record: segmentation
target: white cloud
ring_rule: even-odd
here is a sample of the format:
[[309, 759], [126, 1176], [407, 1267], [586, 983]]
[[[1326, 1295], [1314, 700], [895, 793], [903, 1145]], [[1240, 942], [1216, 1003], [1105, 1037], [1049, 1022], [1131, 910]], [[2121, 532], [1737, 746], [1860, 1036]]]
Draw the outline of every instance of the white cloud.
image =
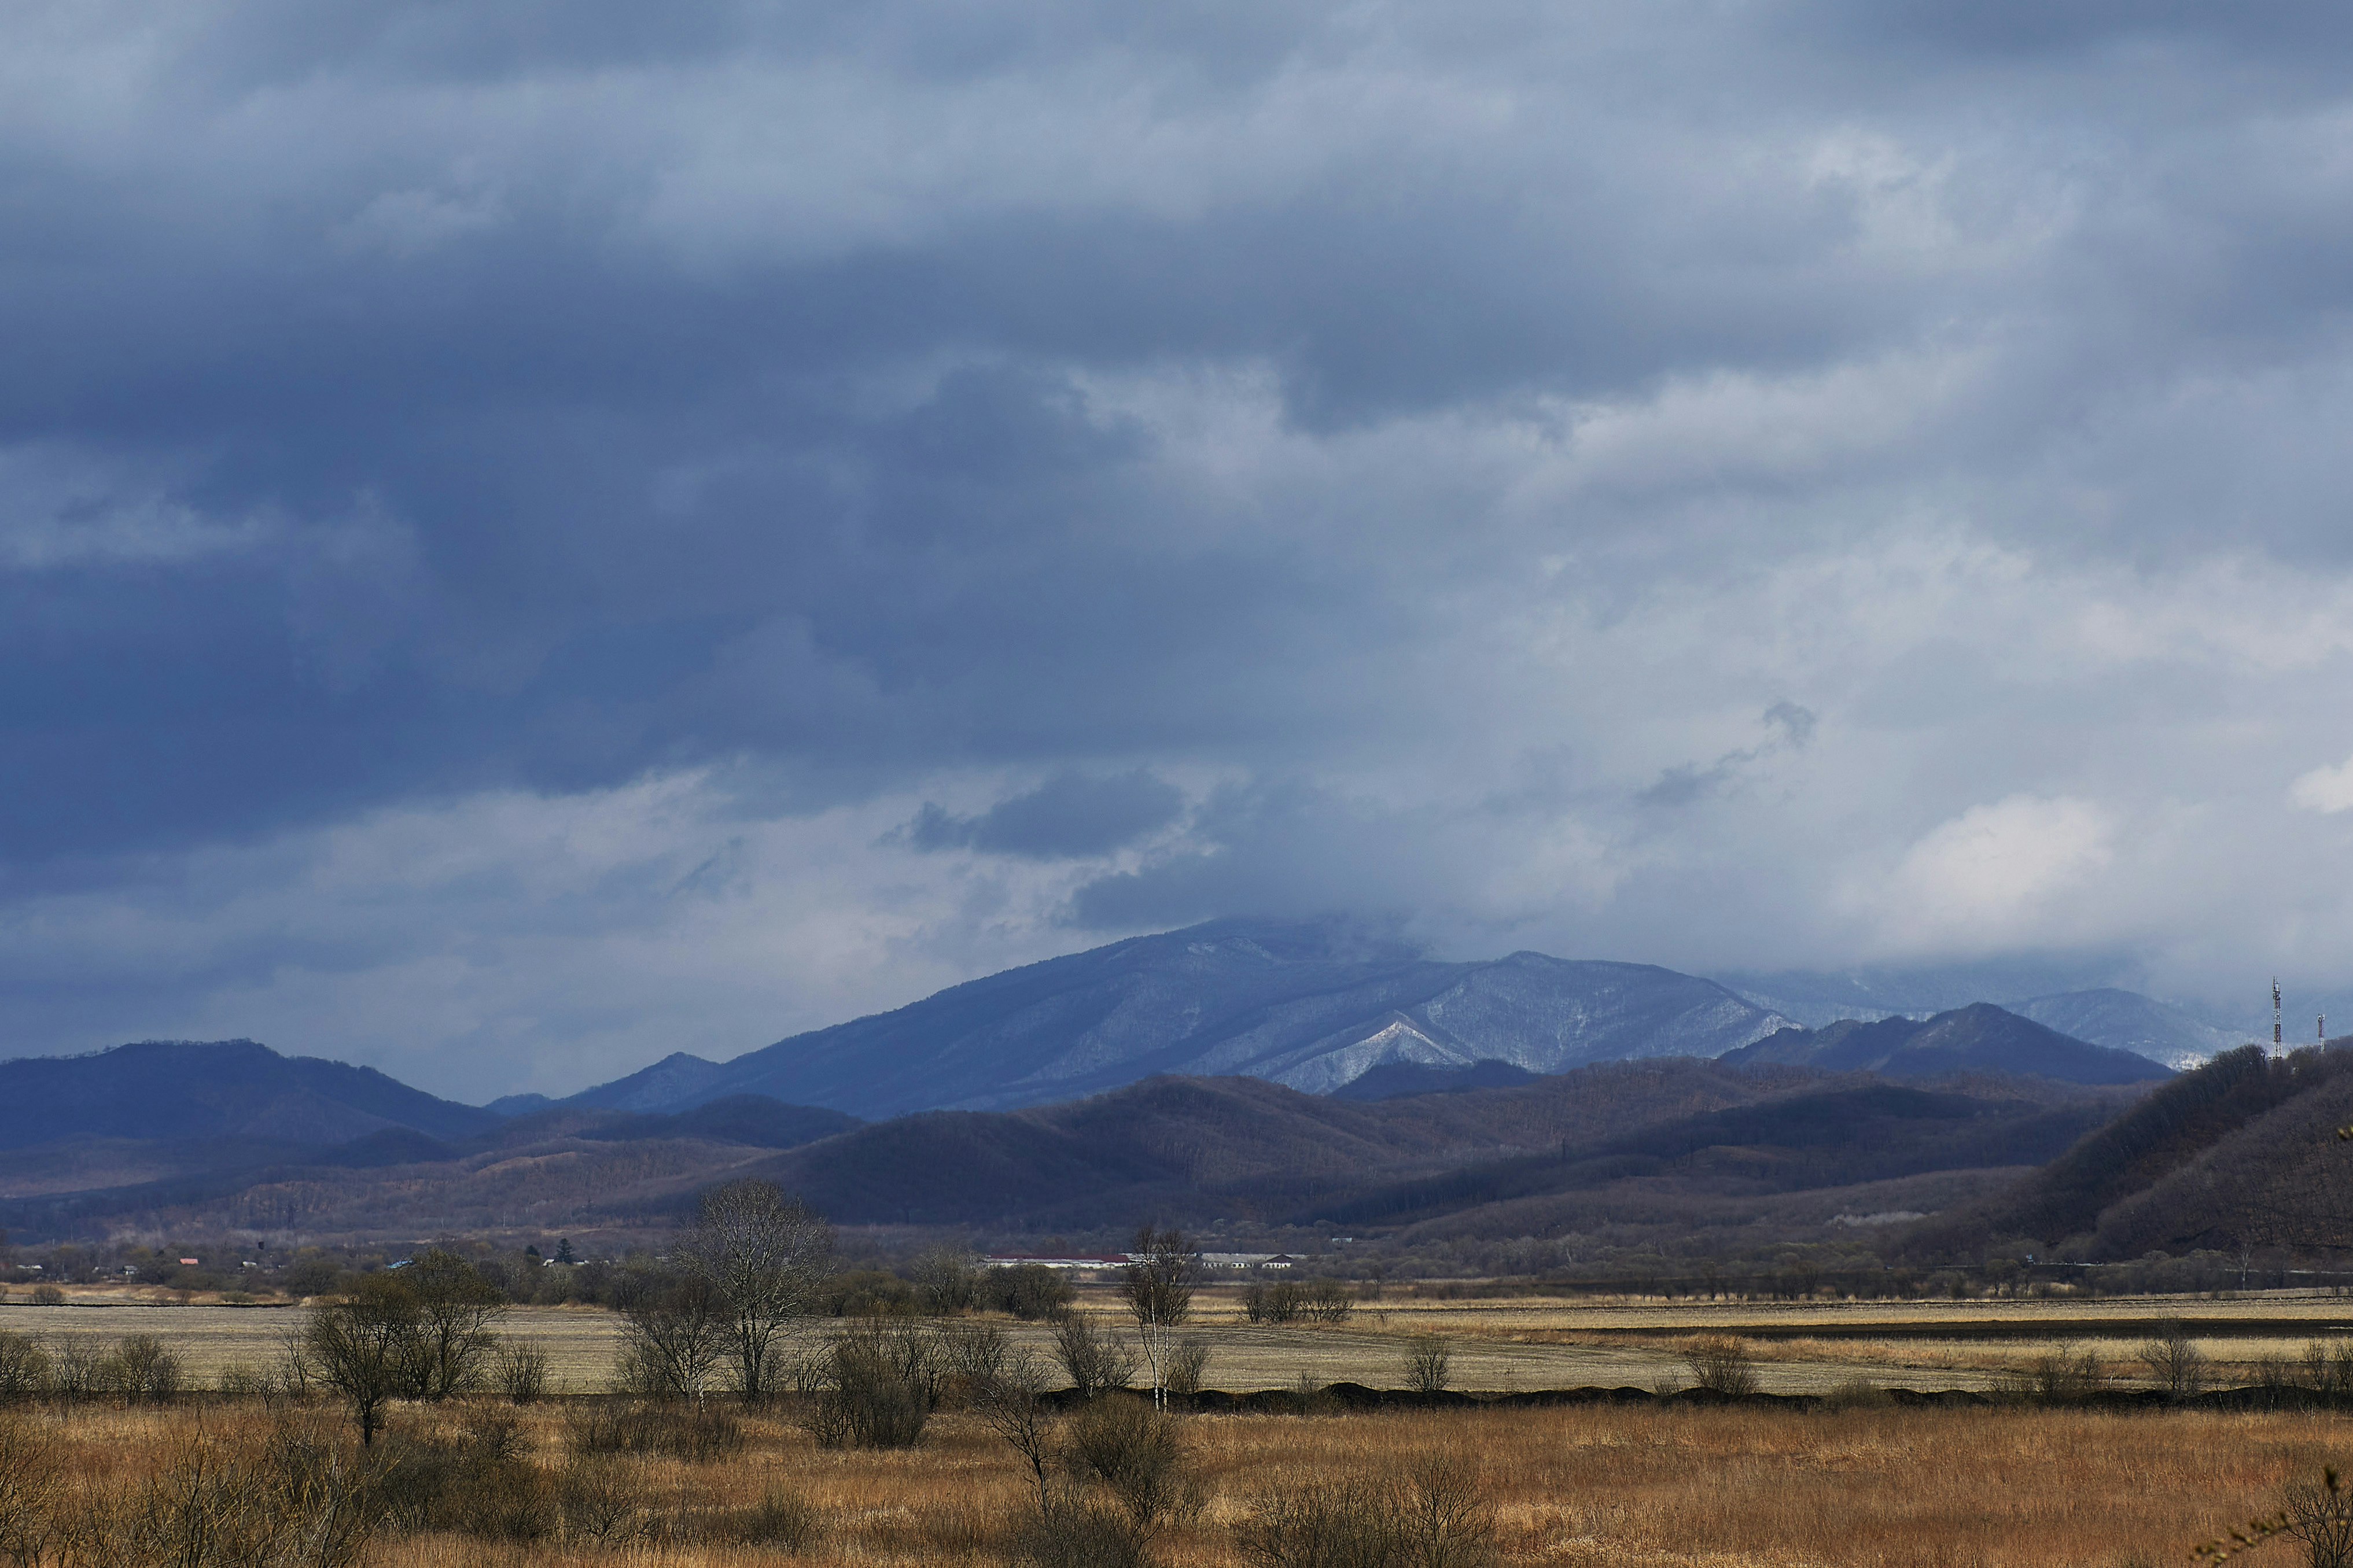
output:
[[2290, 787], [2289, 798], [2303, 810], [2329, 815], [2353, 809], [2353, 758], [2334, 767], [2326, 766], [2313, 770], [2296, 778]]
[[2020, 795], [1971, 809], [1931, 830], [1906, 851], [1896, 876], [1904, 893], [1949, 918], [1969, 923], [2011, 917], [2075, 887], [2111, 860], [2116, 824], [2112, 814], [2092, 801]]

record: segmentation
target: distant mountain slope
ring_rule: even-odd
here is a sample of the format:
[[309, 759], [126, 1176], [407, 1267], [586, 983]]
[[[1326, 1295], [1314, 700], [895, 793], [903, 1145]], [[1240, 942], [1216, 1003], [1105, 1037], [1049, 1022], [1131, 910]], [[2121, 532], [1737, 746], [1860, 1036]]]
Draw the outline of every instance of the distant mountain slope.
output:
[[1789, 1068], [1730, 1069], [1715, 1062], [1606, 1063], [1524, 1086], [1363, 1102], [1303, 1094], [1251, 1079], [1156, 1079], [1084, 1100], [1012, 1112], [931, 1112], [878, 1124], [777, 1158], [760, 1169], [840, 1223], [971, 1224], [1012, 1230], [1132, 1223], [1135, 1217], [1387, 1226], [1627, 1180], [1666, 1178], [1670, 1193], [1651, 1209], [1729, 1193], [1756, 1194], [1870, 1182], [1947, 1169], [2026, 1165], [2051, 1158], [2116, 1112], [2120, 1089], [1989, 1088], [1943, 1092]]
[[[386, 1127], [323, 1149], [227, 1138], [199, 1145], [87, 1140], [0, 1157], [0, 1228], [43, 1238], [176, 1225], [426, 1237], [462, 1226], [494, 1231], [522, 1225], [586, 1226], [662, 1207], [745, 1164], [859, 1125], [839, 1113], [747, 1096], [716, 1101], [678, 1117], [563, 1108], [501, 1121], [459, 1140], [444, 1142], [406, 1127]], [[78, 1173], [81, 1180], [44, 1180], [46, 1167]]]
[[397, 1127], [443, 1140], [459, 1139], [498, 1124], [494, 1113], [434, 1098], [375, 1070], [317, 1058], [286, 1057], [248, 1039], [219, 1042], [142, 1042], [82, 1057], [23, 1058], [0, 1063], [0, 1150], [86, 1139], [182, 1141], [237, 1138], [301, 1145], [332, 1145]]
[[1522, 1086], [1364, 1103], [1311, 1095], [1252, 1078], [1157, 1078], [1081, 1100], [1004, 1112], [931, 1112], [885, 1121], [776, 1158], [760, 1169], [839, 1223], [973, 1224], [1009, 1229], [1132, 1223], [1138, 1215], [1277, 1222], [1324, 1195], [1350, 1192], [1371, 1181], [1525, 1151], [1576, 1143], [1651, 1122], [1766, 1099], [1815, 1076], [1779, 1069], [1740, 1073], [1701, 1060], [1607, 1063]]
[[766, 1096], [742, 1093], [706, 1102], [678, 1114], [627, 1113], [583, 1132], [583, 1136], [605, 1142], [658, 1138], [697, 1138], [744, 1146], [782, 1150], [798, 1147], [863, 1125], [857, 1118], [828, 1110], [785, 1104]]
[[[723, 1100], [674, 1117], [565, 1107], [509, 1120], [459, 1142], [383, 1129], [332, 1149], [279, 1153], [251, 1143], [244, 1168], [152, 1167], [149, 1178], [100, 1189], [33, 1180], [0, 1204], [0, 1225], [22, 1237], [254, 1230], [406, 1245], [442, 1233], [602, 1235], [607, 1247], [643, 1242], [678, 1222], [709, 1184], [750, 1174], [776, 1179], [839, 1223], [958, 1226], [1008, 1237], [1122, 1232], [1145, 1218], [1242, 1230], [1325, 1222], [1501, 1241], [1676, 1249], [1704, 1244], [1749, 1250], [1789, 1236], [1847, 1239], [1831, 1223], [1845, 1212], [1938, 1211], [2012, 1178], [2011, 1163], [2045, 1157], [2128, 1104], [2140, 1089], [1987, 1080], [1936, 1091], [1798, 1068], [1675, 1058], [1606, 1062], [1513, 1086], [1369, 1101], [1307, 1095], [1261, 1079], [1158, 1078], [1082, 1100], [999, 1112], [929, 1112], [829, 1133], [845, 1117], [758, 1100]], [[774, 1142], [813, 1135], [817, 1140], [778, 1152]]]
[[2154, 1090], [2137, 1106], [2007, 1192], [1918, 1226], [1905, 1246], [1923, 1255], [1971, 1252], [2001, 1238], [2071, 1244], [2094, 1258], [2130, 1258], [2153, 1248], [2171, 1252], [2242, 1245], [2337, 1250], [2353, 1245], [2353, 1163], [2334, 1129], [2353, 1121], [2353, 1051], [2340, 1042], [2272, 1058], [2261, 1045], [2234, 1049]]
[[2201, 1021], [2184, 1010], [2132, 992], [2109, 987], [2032, 998], [2011, 1005], [2010, 1010], [2075, 1038], [2138, 1054], [2178, 1069], [2190, 1068], [2247, 1042], [2246, 1037]]
[[1781, 1013], [1801, 1026], [1819, 1028], [1847, 1019], [1868, 1022], [1896, 1016], [1921, 1018], [1986, 1001], [2090, 1043], [2134, 1052], [2181, 1069], [2253, 1037], [2189, 1009], [2117, 986], [2119, 965], [2016, 961], [1918, 969], [1872, 968], [1842, 973], [1726, 973], [1722, 983], [1754, 1005]]
[[682, 1054], [565, 1103], [670, 1112], [726, 1095], [751, 1092], [873, 1119], [929, 1109], [1004, 1109], [1078, 1098], [1158, 1074], [1257, 1077], [1313, 1092], [1331, 1091], [1389, 1063], [1459, 1068], [1494, 1059], [1533, 1073], [1554, 1073], [1598, 1060], [1676, 1055], [1711, 1057], [1769, 1033], [1785, 1021], [1710, 982], [1646, 965], [1566, 961], [1527, 952], [1488, 963], [1438, 963], [1337, 923], [1228, 921], [1113, 944], [969, 982], [895, 1011], [805, 1034], [717, 1066]]
[[58, 1159], [0, 1153], [0, 1227], [31, 1238], [153, 1229], [248, 1227], [416, 1240], [458, 1227], [670, 1226], [702, 1184], [753, 1171], [776, 1175], [845, 1222], [944, 1215], [959, 1223], [1133, 1223], [1138, 1213], [1267, 1215], [1296, 1197], [1393, 1173], [1582, 1140], [1781, 1093], [1817, 1076], [1778, 1068], [1737, 1071], [1685, 1058], [1602, 1065], [1527, 1085], [1357, 1106], [1252, 1079], [1157, 1079], [1082, 1102], [1008, 1113], [930, 1113], [865, 1127], [839, 1113], [744, 1096], [670, 1116], [561, 1107], [506, 1121], [454, 1144], [403, 1130], [373, 1133], [328, 1151], [235, 1142], [211, 1161], [198, 1149], [116, 1142], [96, 1147], [83, 1180], [43, 1180]]
[[723, 1066], [679, 1051], [640, 1070], [553, 1103], [640, 1112], [673, 1112], [738, 1090], [714, 1087], [727, 1076]]
[[1725, 1055], [1726, 1064], [1775, 1062], [1835, 1071], [1870, 1071], [1898, 1079], [1935, 1079], [1964, 1074], [2027, 1075], [2081, 1084], [2123, 1084], [2158, 1080], [2170, 1076], [2168, 1068], [2139, 1055], [2079, 1041], [1989, 1004], [1979, 1003], [1921, 1021], [1894, 1016], [1870, 1022], [1842, 1020], [1813, 1031], [1788, 1029]]
[[1512, 1159], [1368, 1191], [1335, 1210], [1335, 1221], [1371, 1225], [1409, 1223], [1496, 1205], [1528, 1206], [1528, 1200], [1642, 1178], [1663, 1180], [1686, 1192], [1799, 1190], [1847, 1186], [1947, 1170], [2036, 1164], [2055, 1156], [2114, 1114], [2112, 1104], [2087, 1097], [2054, 1105], [2005, 1090], [1932, 1091], [1893, 1083], [1852, 1081], [1666, 1121], [1576, 1148]]
[[1773, 973], [1727, 972], [1715, 977], [1756, 1005], [1774, 1010], [1808, 1027], [1820, 1027], [1847, 1018], [1866, 1021], [1899, 1016], [1923, 1018], [1982, 1001], [2008, 1006], [2024, 998], [2049, 996], [2130, 983], [2129, 974], [2115, 963], [2083, 963], [2063, 961], [2018, 960], [1980, 962], [1930, 967], [1867, 966], [1841, 972], [1788, 971]]
[[1374, 1068], [1333, 1092], [1335, 1099], [1377, 1100], [1422, 1094], [1463, 1092], [1471, 1089], [1515, 1087], [1530, 1081], [1535, 1076], [1508, 1063], [1483, 1059], [1464, 1068], [1395, 1061]]

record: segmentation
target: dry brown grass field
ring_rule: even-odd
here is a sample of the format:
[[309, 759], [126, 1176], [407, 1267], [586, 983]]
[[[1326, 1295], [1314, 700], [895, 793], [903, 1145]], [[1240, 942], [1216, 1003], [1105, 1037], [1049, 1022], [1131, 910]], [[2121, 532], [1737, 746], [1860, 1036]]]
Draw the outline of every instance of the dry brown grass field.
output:
[[[1180, 1421], [1187, 1466], [1198, 1482], [1197, 1506], [1153, 1541], [1152, 1561], [1177, 1568], [1243, 1563], [1235, 1533], [1273, 1491], [1304, 1483], [1394, 1472], [1422, 1456], [1448, 1454], [1465, 1460], [1490, 1510], [1501, 1563], [1668, 1568], [1893, 1564], [2110, 1568], [2186, 1560], [2189, 1548], [2265, 1507], [2284, 1480], [2353, 1457], [2353, 1425], [2322, 1415], [2114, 1414], [2021, 1409], [1580, 1408], [1328, 1415], [1191, 1415]], [[748, 1417], [744, 1446], [710, 1463], [655, 1458], [624, 1462], [626, 1486], [673, 1537], [776, 1495], [805, 1503], [815, 1531], [799, 1552], [707, 1544], [597, 1545], [552, 1531], [530, 1542], [395, 1531], [377, 1535], [360, 1561], [385, 1568], [552, 1568], [555, 1564], [913, 1564], [1006, 1562], [1007, 1528], [1030, 1507], [1027, 1479], [1008, 1447], [968, 1414], [936, 1417], [921, 1447], [890, 1452], [824, 1451], [786, 1419]], [[294, 1413], [221, 1401], [157, 1409], [33, 1410], [5, 1417], [53, 1434], [69, 1488], [125, 1500], [194, 1445], [233, 1447], [283, 1419], [343, 1427], [324, 1407]], [[552, 1477], [567, 1467], [565, 1411], [551, 1401], [515, 1412], [489, 1405], [404, 1409], [395, 1426], [411, 1436], [517, 1416], [524, 1461]], [[2264, 1554], [2295, 1561], [2286, 1542]]]

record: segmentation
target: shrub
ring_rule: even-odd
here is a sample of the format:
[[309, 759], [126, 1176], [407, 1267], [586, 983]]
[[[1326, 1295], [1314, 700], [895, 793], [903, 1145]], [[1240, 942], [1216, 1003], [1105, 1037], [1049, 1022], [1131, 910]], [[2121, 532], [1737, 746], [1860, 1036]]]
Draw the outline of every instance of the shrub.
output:
[[1050, 1319], [1068, 1309], [1076, 1299], [1076, 1288], [1061, 1271], [1037, 1263], [992, 1268], [985, 1271], [976, 1286], [976, 1303], [1028, 1321]]
[[1011, 1447], [1028, 1469], [1041, 1510], [1050, 1503], [1050, 1471], [1057, 1461], [1057, 1445], [1050, 1413], [1042, 1397], [1050, 1377], [1035, 1352], [1025, 1351], [1009, 1357], [997, 1373], [974, 1390], [973, 1407], [981, 1421]]
[[1746, 1342], [1734, 1335], [1699, 1335], [1683, 1343], [1682, 1355], [1698, 1387], [1721, 1394], [1742, 1395], [1756, 1392], [1757, 1382], [1753, 1357]]
[[1189, 1399], [1202, 1390], [1210, 1353], [1208, 1342], [1198, 1336], [1187, 1336], [1171, 1352], [1165, 1375], [1166, 1391], [1173, 1397]]
[[628, 1462], [610, 1456], [575, 1456], [563, 1468], [554, 1483], [554, 1509], [567, 1538], [609, 1545], [651, 1537], [659, 1531], [648, 1508], [643, 1477]]
[[26, 1334], [0, 1330], [0, 1403], [31, 1399], [48, 1393], [50, 1388], [49, 1357], [45, 1346]]
[[1136, 1368], [1132, 1353], [1109, 1331], [1098, 1331], [1089, 1319], [1076, 1312], [1064, 1312], [1055, 1323], [1055, 1352], [1074, 1392], [1082, 1399], [1092, 1399], [1103, 1393], [1130, 1386]]
[[222, 1394], [234, 1398], [258, 1398], [268, 1404], [285, 1392], [277, 1373], [269, 1368], [241, 1361], [225, 1365], [217, 1377], [216, 1387]]
[[2353, 1492], [2338, 1484], [2333, 1471], [2319, 1481], [2301, 1481], [2290, 1484], [2284, 1491], [2280, 1527], [2283, 1532], [2304, 1543], [2310, 1568], [2347, 1568], [2353, 1563]]
[[102, 1385], [132, 1404], [164, 1404], [175, 1399], [182, 1391], [185, 1378], [183, 1362], [154, 1335], [136, 1334], [123, 1337], [106, 1359]]
[[1446, 1387], [1451, 1377], [1451, 1356], [1449, 1342], [1440, 1336], [1426, 1333], [1417, 1335], [1408, 1342], [1402, 1368], [1407, 1387], [1416, 1392], [1435, 1394]]
[[1170, 1517], [1190, 1511], [1196, 1504], [1185, 1473], [1184, 1455], [1177, 1421], [1138, 1399], [1121, 1397], [1097, 1400], [1071, 1419], [1062, 1447], [1066, 1463], [1078, 1479], [1101, 1483], [1136, 1525], [1150, 1529]]
[[623, 1345], [618, 1377], [621, 1387], [645, 1397], [700, 1399], [712, 1385], [726, 1355], [730, 1315], [719, 1289], [705, 1279], [667, 1279], [633, 1268], [621, 1280], [617, 1293], [623, 1320]]
[[37, 1306], [54, 1307], [66, 1305], [66, 1298], [62, 1289], [54, 1285], [43, 1284], [34, 1288], [30, 1294], [30, 1303]]
[[822, 1532], [822, 1518], [816, 1506], [798, 1494], [772, 1489], [758, 1503], [726, 1515], [719, 1531], [727, 1541], [744, 1545], [766, 1547], [789, 1552], [801, 1552], [816, 1543]]
[[1892, 1395], [1867, 1377], [1854, 1376], [1841, 1381], [1821, 1398], [1820, 1407], [1827, 1410], [1873, 1409], [1890, 1407], [1894, 1403]]
[[77, 1521], [74, 1559], [108, 1563], [235, 1564], [304, 1563], [319, 1568], [347, 1568], [362, 1555], [383, 1517], [375, 1479], [347, 1454], [299, 1428], [279, 1428], [259, 1442], [199, 1437], [187, 1441], [134, 1492]]
[[815, 1310], [830, 1317], [907, 1316], [915, 1315], [919, 1305], [917, 1288], [910, 1282], [884, 1270], [859, 1269], [830, 1276], [819, 1288], [814, 1302]]
[[[2052, 1405], [2077, 1403], [2100, 1391], [2105, 1383], [2105, 1369], [2095, 1355], [2087, 1352], [2079, 1355], [2064, 1343], [2031, 1360], [2024, 1367], [2007, 1371], [1996, 1382], [1997, 1395], [2017, 1401]], [[2290, 1380], [2284, 1363], [2277, 1363], [2279, 1385], [2285, 1386]]]
[[1300, 1292], [1299, 1314], [1310, 1321], [1335, 1324], [1345, 1323], [1353, 1312], [1355, 1302], [1353, 1294], [1345, 1284], [1336, 1279], [1322, 1279], [1308, 1283]]
[[913, 1270], [918, 1300], [923, 1310], [938, 1315], [962, 1313], [980, 1302], [981, 1279], [971, 1253], [960, 1247], [939, 1247], [925, 1251], [915, 1261]]
[[1256, 1568], [1482, 1568], [1494, 1561], [1493, 1516], [1476, 1471], [1457, 1455], [1439, 1454], [1419, 1458], [1398, 1475], [1385, 1479], [1356, 1478], [1278, 1489], [1262, 1495], [1236, 1531], [1236, 1545], [1243, 1560]]
[[1388, 1514], [1393, 1535], [1403, 1550], [1398, 1561], [1416, 1568], [1473, 1568], [1493, 1561], [1493, 1519], [1476, 1468], [1460, 1455], [1440, 1453], [1426, 1456], [1411, 1464], [1389, 1492]]
[[1001, 1327], [983, 1320], [948, 1323], [939, 1331], [936, 1341], [947, 1386], [959, 1400], [969, 1403], [1007, 1373], [1013, 1348]]
[[546, 1394], [550, 1380], [550, 1357], [544, 1346], [533, 1342], [509, 1340], [501, 1342], [491, 1363], [491, 1376], [500, 1392], [513, 1405], [533, 1404]]
[[424, 1318], [416, 1295], [396, 1275], [367, 1275], [355, 1279], [349, 1293], [313, 1312], [304, 1329], [301, 1352], [308, 1376], [345, 1397], [358, 1423], [364, 1447], [373, 1443], [389, 1401], [401, 1394], [416, 1392], [421, 1358], [412, 1353]]
[[1029, 1568], [1142, 1568], [1150, 1562], [1148, 1534], [1122, 1510], [1082, 1497], [1054, 1496], [1016, 1528], [1010, 1544], [1011, 1560]]
[[1290, 1391], [1292, 1410], [1300, 1415], [1324, 1415], [1336, 1414], [1340, 1407], [1329, 1390], [1329, 1384], [1320, 1380], [1312, 1370], [1303, 1367], [1295, 1375], [1293, 1384]]
[[49, 1429], [9, 1413], [0, 1413], [0, 1558], [16, 1563], [37, 1564], [48, 1561], [47, 1544], [54, 1531], [54, 1513], [64, 1494], [64, 1478]]
[[805, 1376], [809, 1399], [804, 1409], [804, 1426], [822, 1447], [902, 1447], [916, 1445], [940, 1397], [944, 1371], [936, 1336], [918, 1326], [871, 1320], [841, 1332], [810, 1364]]
[[70, 1336], [53, 1345], [48, 1357], [51, 1392], [60, 1397], [71, 1400], [87, 1399], [105, 1391], [111, 1370], [109, 1355], [93, 1341], [79, 1336]]
[[1388, 1500], [1383, 1489], [1365, 1478], [1298, 1485], [1262, 1493], [1234, 1532], [1234, 1543], [1242, 1561], [1255, 1568], [1385, 1568], [1400, 1562], [1387, 1514]]
[[450, 1436], [396, 1432], [386, 1436], [376, 1474], [382, 1505], [394, 1521], [410, 1530], [442, 1530], [491, 1539], [534, 1540], [553, 1533], [559, 1520], [549, 1478], [524, 1457], [521, 1432], [511, 1420], [494, 1418], [477, 1423]]
[[2302, 1359], [2303, 1384], [2318, 1394], [2334, 1399], [2353, 1396], [2353, 1342], [2343, 1339], [2313, 1341], [2306, 1345]]
[[2157, 1383], [2174, 1399], [2192, 1397], [2202, 1391], [2207, 1376], [2206, 1358], [2179, 1320], [2168, 1323], [2157, 1337], [2144, 1343], [2138, 1353]]
[[585, 1401], [565, 1413], [566, 1447], [574, 1455], [659, 1454], [701, 1463], [741, 1448], [745, 1440], [740, 1420], [731, 1410], [712, 1404], [687, 1406], [650, 1402], [623, 1402]]
[[1242, 1296], [1243, 1311], [1249, 1321], [1273, 1325], [1284, 1325], [1296, 1321], [1303, 1310], [1302, 1291], [1296, 1284], [1287, 1279], [1271, 1282], [1254, 1282], [1245, 1287]]
[[434, 1247], [418, 1254], [397, 1282], [410, 1301], [413, 1314], [398, 1352], [407, 1394], [437, 1402], [472, 1390], [481, 1381], [497, 1343], [491, 1326], [506, 1308], [503, 1294], [462, 1258], [446, 1249]]

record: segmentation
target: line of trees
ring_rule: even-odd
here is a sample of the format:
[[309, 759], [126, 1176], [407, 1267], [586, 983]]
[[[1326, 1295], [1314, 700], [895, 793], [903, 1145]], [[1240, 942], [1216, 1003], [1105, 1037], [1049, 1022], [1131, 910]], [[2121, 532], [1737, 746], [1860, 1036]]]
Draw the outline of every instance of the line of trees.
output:
[[494, 1325], [507, 1310], [503, 1296], [463, 1258], [442, 1248], [418, 1255], [406, 1268], [358, 1277], [339, 1297], [313, 1315], [299, 1349], [303, 1373], [343, 1396], [352, 1405], [364, 1445], [373, 1443], [388, 1404], [399, 1398], [438, 1401], [470, 1391], [483, 1383], [499, 1345]]
[[[696, 1222], [673, 1250], [679, 1271], [670, 1278], [633, 1278], [621, 1293], [625, 1381], [643, 1392], [701, 1401], [722, 1383], [747, 1404], [760, 1400], [783, 1381], [779, 1342], [793, 1321], [807, 1313], [832, 1252], [831, 1230], [799, 1203], [766, 1182], [743, 1181], [712, 1189], [702, 1200]], [[506, 1310], [502, 1294], [457, 1255], [436, 1248], [400, 1269], [359, 1277], [312, 1316], [300, 1351], [308, 1375], [339, 1394], [352, 1408], [364, 1444], [372, 1443], [393, 1400], [441, 1400], [480, 1385], [501, 1350], [494, 1325]]]

